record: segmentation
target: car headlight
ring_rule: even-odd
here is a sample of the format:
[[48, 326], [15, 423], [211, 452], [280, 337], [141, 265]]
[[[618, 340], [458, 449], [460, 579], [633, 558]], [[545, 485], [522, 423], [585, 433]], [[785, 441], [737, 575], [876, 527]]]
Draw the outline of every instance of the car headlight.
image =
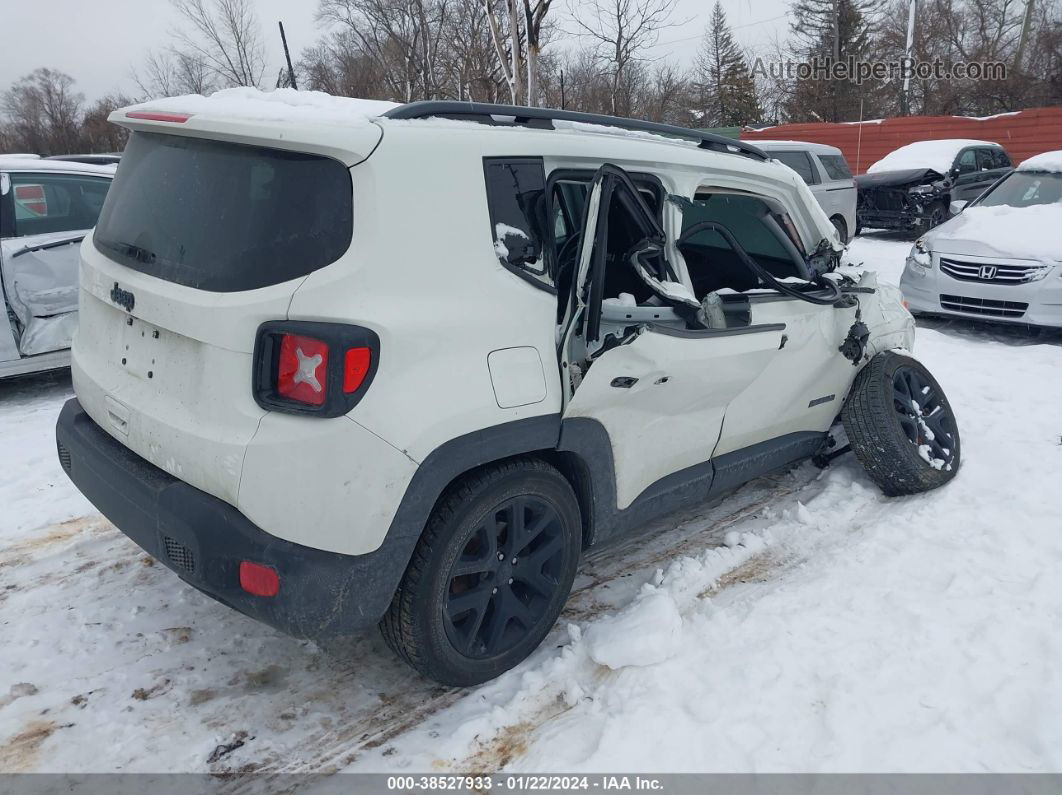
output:
[[937, 188], [932, 185], [921, 185], [909, 188], [907, 192], [914, 194], [928, 194], [936, 192]]
[[923, 273], [927, 272], [931, 269], [932, 263], [932, 258], [931, 251], [928, 246], [922, 239], [918, 239], [914, 244], [907, 258], [907, 263], [909, 267]]

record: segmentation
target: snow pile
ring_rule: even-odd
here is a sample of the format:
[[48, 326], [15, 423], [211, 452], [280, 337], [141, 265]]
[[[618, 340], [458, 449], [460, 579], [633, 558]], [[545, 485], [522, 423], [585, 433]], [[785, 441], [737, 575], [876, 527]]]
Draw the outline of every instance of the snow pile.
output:
[[872, 165], [866, 170], [867, 174], [920, 169], [931, 169], [942, 175], [947, 174], [959, 152], [968, 146], [996, 146], [990, 142], [968, 139], [946, 139], [944, 140], [920, 141], [900, 147]]
[[1027, 159], [1018, 166], [1017, 170], [1022, 171], [1035, 171], [1062, 172], [1062, 150], [1056, 150], [1040, 154]]
[[658, 664], [672, 657], [677, 652], [682, 630], [682, 618], [675, 600], [667, 593], [652, 588], [647, 596], [618, 614], [607, 618], [591, 626], [585, 637], [590, 658], [595, 662], [614, 670], [631, 666], [644, 666]]
[[966, 208], [961, 214], [950, 221], [945, 231], [948, 239], [968, 241], [1008, 257], [1046, 261], [1062, 260], [1062, 245], [1059, 238], [1059, 231], [1062, 227], [1062, 204], [1054, 203], [1024, 207], [996, 206], [977, 206]]
[[209, 96], [194, 94], [151, 100], [115, 111], [120, 121], [124, 114], [133, 111], [146, 111], [193, 114], [228, 119], [323, 124], [344, 124], [363, 123], [397, 106], [392, 102], [332, 96], [321, 91], [298, 91], [288, 88], [282, 88], [267, 92], [247, 87], [238, 87], [215, 92]]

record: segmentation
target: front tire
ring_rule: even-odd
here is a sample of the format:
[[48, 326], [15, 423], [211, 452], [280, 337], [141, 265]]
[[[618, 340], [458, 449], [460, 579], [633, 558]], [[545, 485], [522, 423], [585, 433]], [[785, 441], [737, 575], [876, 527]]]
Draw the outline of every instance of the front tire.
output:
[[449, 686], [470, 686], [495, 678], [524, 660], [549, 632], [569, 595], [581, 552], [581, 519], [577, 499], [570, 485], [558, 471], [539, 459], [522, 458], [481, 469], [458, 482], [440, 500], [428, 522], [401, 583], [380, 626], [385, 640], [395, 653], [423, 675]]
[[888, 497], [919, 493], [942, 486], [954, 477], [960, 465], [960, 438], [953, 411], [940, 385], [922, 364], [912, 358], [893, 352], [882, 352], [873, 357], [857, 376], [842, 413], [842, 420], [854, 453], [869, 475]]

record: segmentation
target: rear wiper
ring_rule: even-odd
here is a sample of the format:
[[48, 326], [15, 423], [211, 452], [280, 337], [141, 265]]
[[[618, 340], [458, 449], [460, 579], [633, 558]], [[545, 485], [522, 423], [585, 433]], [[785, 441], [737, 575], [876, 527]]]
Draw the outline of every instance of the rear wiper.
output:
[[145, 264], [151, 264], [155, 262], [156, 258], [156, 254], [142, 247], [130, 243], [101, 240], [97, 238], [98, 242], [116, 252], [123, 255]]
[[12, 259], [27, 253], [50, 249], [72, 244], [82, 241], [87, 234], [83, 232], [77, 235], [33, 246], [26, 246], [16, 252], [12, 255]]

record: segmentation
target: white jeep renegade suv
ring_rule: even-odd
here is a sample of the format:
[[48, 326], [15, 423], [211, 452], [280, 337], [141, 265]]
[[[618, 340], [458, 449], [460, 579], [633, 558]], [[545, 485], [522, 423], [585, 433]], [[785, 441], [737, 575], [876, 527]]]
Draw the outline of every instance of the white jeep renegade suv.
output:
[[58, 456], [72, 480], [122, 531], [192, 585], [231, 607], [297, 636], [323, 639], [380, 624], [389, 645], [417, 670], [446, 684], [467, 685], [495, 677], [527, 656], [549, 631], [569, 593], [581, 552], [664, 513], [732, 489], [750, 478], [828, 449], [839, 417], [858, 457], [887, 494], [913, 493], [945, 483], [959, 467], [959, 438], [950, 405], [930, 373], [898, 349], [911, 349], [914, 325], [894, 289], [830, 273], [842, 249], [835, 230], [799, 177], [752, 146], [686, 129], [562, 111], [443, 102], [366, 109], [357, 102], [286, 90], [259, 96], [245, 90], [155, 102], [111, 114], [133, 132], [96, 228], [81, 248], [80, 325], [72, 350], [75, 393], [57, 423]]

